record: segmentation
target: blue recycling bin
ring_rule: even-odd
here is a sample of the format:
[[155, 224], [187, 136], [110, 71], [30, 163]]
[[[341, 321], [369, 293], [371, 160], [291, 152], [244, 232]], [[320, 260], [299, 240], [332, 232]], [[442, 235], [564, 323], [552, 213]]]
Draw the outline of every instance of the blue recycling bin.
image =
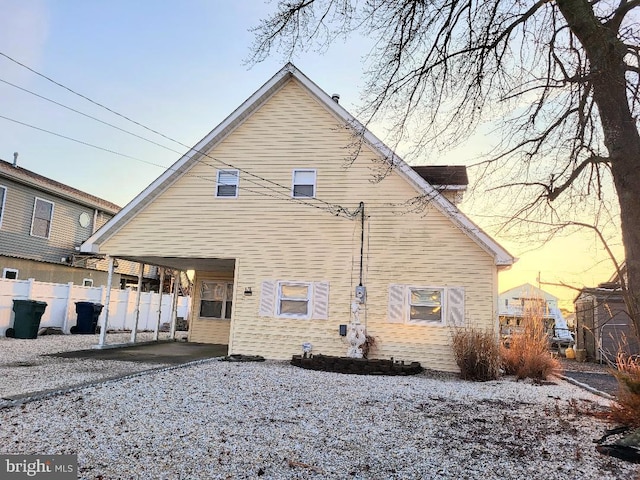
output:
[[95, 334], [98, 322], [103, 306], [102, 304], [90, 302], [76, 302], [77, 321], [76, 326], [71, 327], [71, 334]]

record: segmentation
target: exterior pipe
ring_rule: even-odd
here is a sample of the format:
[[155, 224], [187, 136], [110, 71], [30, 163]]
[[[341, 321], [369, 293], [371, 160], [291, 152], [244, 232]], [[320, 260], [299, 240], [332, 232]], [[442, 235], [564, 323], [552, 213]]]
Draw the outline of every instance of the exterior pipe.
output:
[[106, 289], [105, 302], [105, 310], [104, 321], [101, 329], [99, 342], [98, 347], [101, 348], [105, 345], [106, 335], [108, 327], [110, 300], [114, 268], [114, 257], [107, 256], [108, 260], [108, 276]]
[[135, 304], [134, 319], [134, 323], [131, 334], [131, 343], [135, 343], [139, 321], [140, 311], [141, 290], [142, 286], [143, 276], [145, 265], [144, 263], [141, 263], [139, 269], [136, 300]]
[[162, 306], [163, 288], [165, 273], [165, 269], [161, 266], [160, 273], [159, 299], [158, 314], [156, 324], [154, 332], [154, 336], [153, 340], [158, 342], [159, 338], [159, 331], [161, 319], [162, 311]]

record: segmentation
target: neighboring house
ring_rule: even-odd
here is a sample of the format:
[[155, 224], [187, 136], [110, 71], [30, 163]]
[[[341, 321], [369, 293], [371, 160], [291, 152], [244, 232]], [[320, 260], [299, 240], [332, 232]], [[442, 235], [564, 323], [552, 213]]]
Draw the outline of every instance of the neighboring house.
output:
[[533, 285], [527, 283], [500, 293], [498, 300], [498, 305], [501, 336], [507, 336], [521, 329], [522, 321], [526, 316], [544, 322], [547, 333], [553, 342], [565, 346], [573, 342], [573, 337], [558, 305], [558, 298]]
[[[19, 166], [16, 153], [14, 164], [0, 160], [0, 270], [3, 278], [25, 280], [31, 278], [42, 282], [65, 283], [88, 286], [101, 286], [107, 283], [107, 264], [100, 256], [81, 254], [78, 247], [101, 226], [121, 209], [117, 205], [32, 172]], [[121, 260], [115, 272], [115, 285], [137, 285], [138, 264]], [[157, 285], [157, 269], [147, 267], [145, 277], [146, 290], [152, 284]]]
[[595, 288], [583, 288], [574, 301], [576, 313], [576, 348], [585, 349], [589, 360], [598, 362], [613, 361], [620, 350], [630, 354], [640, 354], [640, 344], [634, 332], [633, 325], [626, 308], [623, 297], [623, 293], [617, 280], [617, 276], [613, 276], [613, 282], [602, 283]]
[[460, 167], [438, 169], [449, 174], [436, 180], [440, 192], [421, 175], [421, 167], [411, 168], [361, 125], [345, 109], [291, 64], [287, 65], [81, 246], [81, 251], [196, 272], [189, 341], [228, 344], [229, 353], [259, 354], [272, 359], [285, 359], [302, 352], [302, 343], [311, 342], [313, 354], [345, 356], [347, 349], [343, 326], [351, 321], [356, 287], [361, 283], [366, 290], [359, 318], [378, 343], [373, 357], [421, 362], [427, 368], [457, 371], [451, 345], [452, 327], [463, 326], [496, 331], [498, 271], [511, 265], [515, 259], [451, 203], [468, 182]]

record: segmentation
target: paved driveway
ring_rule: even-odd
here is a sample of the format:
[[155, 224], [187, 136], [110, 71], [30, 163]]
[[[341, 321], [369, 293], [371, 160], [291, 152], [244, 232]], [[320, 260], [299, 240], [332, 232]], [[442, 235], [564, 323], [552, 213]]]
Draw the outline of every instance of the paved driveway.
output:
[[583, 384], [585, 384], [597, 390], [608, 394], [614, 396], [616, 395], [618, 388], [617, 380], [615, 378], [612, 374], [603, 372], [588, 372], [564, 371], [563, 375]]

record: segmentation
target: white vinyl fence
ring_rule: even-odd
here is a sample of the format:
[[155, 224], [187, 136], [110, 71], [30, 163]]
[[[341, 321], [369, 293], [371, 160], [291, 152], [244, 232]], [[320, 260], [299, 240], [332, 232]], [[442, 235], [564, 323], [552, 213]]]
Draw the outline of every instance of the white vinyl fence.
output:
[[[77, 318], [75, 302], [91, 302], [104, 304], [107, 287], [85, 287], [72, 284], [61, 284], [41, 282], [33, 280], [18, 280], [0, 279], [0, 336], [4, 336], [7, 328], [13, 326], [14, 315], [13, 308], [13, 300], [33, 300], [46, 302], [47, 306], [40, 322], [40, 327], [58, 327], [63, 329], [64, 333], [70, 333], [70, 328], [76, 324]], [[124, 290], [112, 289], [110, 298], [109, 321], [108, 328], [116, 330], [131, 330], [135, 321], [135, 312], [136, 292], [129, 289]], [[160, 298], [159, 293], [143, 292], [141, 296], [138, 330], [154, 330], [157, 322]], [[171, 319], [172, 294], [162, 294], [161, 323], [169, 323]], [[188, 320], [190, 301], [190, 297], [179, 296], [178, 301], [177, 316]], [[99, 319], [99, 326], [104, 324], [105, 310], [104, 307]]]

